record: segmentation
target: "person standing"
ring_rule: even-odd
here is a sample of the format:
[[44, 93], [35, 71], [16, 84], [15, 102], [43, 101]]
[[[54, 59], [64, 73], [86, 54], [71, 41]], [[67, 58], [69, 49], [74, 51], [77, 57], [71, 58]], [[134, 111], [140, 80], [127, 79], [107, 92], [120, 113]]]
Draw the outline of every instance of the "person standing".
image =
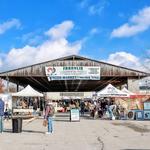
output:
[[3, 123], [4, 109], [4, 101], [3, 103], [2, 99], [0, 99], [0, 133], [4, 132], [3, 131]]
[[10, 110], [8, 104], [6, 104], [5, 107], [4, 115], [4, 119], [5, 119], [9, 120], [10, 118]]
[[45, 107], [44, 121], [47, 121], [48, 125], [47, 123], [48, 127], [48, 132], [45, 133], [48, 134], [49, 134], [53, 132], [53, 125], [52, 121], [53, 123], [53, 118], [55, 110], [53, 105], [52, 102], [48, 101]]
[[114, 110], [115, 111], [116, 110], [116, 106], [114, 101], [112, 99], [109, 104], [108, 110], [110, 117], [111, 120], [115, 120]]
[[33, 112], [34, 110], [33, 114], [36, 115], [37, 107], [38, 109], [37, 99], [35, 99], [33, 103]]
[[85, 115], [84, 114], [85, 109], [85, 105], [84, 101], [81, 101], [80, 107], [81, 109], [81, 116]]

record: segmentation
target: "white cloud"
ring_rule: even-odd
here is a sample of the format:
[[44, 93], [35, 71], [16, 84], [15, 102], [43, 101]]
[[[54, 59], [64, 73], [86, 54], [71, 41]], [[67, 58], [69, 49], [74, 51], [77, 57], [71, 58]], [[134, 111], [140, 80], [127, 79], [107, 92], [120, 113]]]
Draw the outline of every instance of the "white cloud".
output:
[[0, 34], [2, 34], [6, 32], [8, 30], [14, 27], [19, 28], [21, 24], [19, 20], [17, 19], [12, 19], [10, 20], [0, 24]]
[[99, 29], [97, 28], [92, 28], [90, 32], [91, 36], [92, 35], [99, 33]]
[[89, 0], [82, 0], [80, 3], [80, 7], [83, 8], [87, 7], [89, 2]]
[[0, 67], [1, 67], [3, 63], [2, 64], [2, 59], [0, 59]]
[[22, 41], [24, 43], [26, 43], [30, 45], [36, 45], [40, 44], [43, 40], [43, 36], [39, 35], [39, 33], [35, 32], [29, 32], [31, 33], [24, 34], [20, 37], [18, 39]]
[[89, 14], [92, 15], [99, 14], [99, 16], [105, 7], [105, 3], [102, 4], [100, 1], [98, 4], [92, 5], [89, 7]]
[[119, 51], [121, 52], [117, 52], [109, 55], [108, 59], [106, 61], [109, 63], [117, 65], [122, 66], [133, 69], [146, 71], [146, 67], [145, 69], [141, 63], [141, 60], [137, 57], [133, 55], [130, 53], [125, 52], [123, 51]]
[[111, 34], [111, 37], [119, 37], [117, 38], [124, 37], [128, 37], [133, 36], [148, 29], [150, 26], [150, 7], [147, 7], [143, 9], [138, 12], [139, 13], [135, 15], [130, 18], [128, 23], [126, 23], [119, 27], [113, 30]]
[[80, 7], [82, 8], [86, 8], [87, 9], [89, 14], [92, 15], [100, 15], [105, 8], [109, 3], [108, 0], [101, 0], [97, 2], [95, 2], [91, 0], [82, 0], [80, 3]]
[[72, 28], [73, 30], [74, 24], [72, 21], [65, 21], [60, 24], [56, 25], [52, 28], [50, 29], [46, 32], [44, 33], [49, 36], [53, 39], [55, 39], [66, 38], [69, 34], [71, 30]]
[[64, 22], [55, 26], [51, 28], [46, 32], [45, 32], [49, 37], [48, 39], [41, 44], [34, 46], [27, 45], [22, 48], [14, 48], [9, 51], [5, 56], [3, 68], [7, 66], [7, 70], [8, 68], [10, 69], [28, 65], [37, 63], [57, 58], [68, 55], [74, 54], [78, 54], [81, 48], [82, 42], [83, 41], [78, 41], [72, 42], [70, 43], [67, 39], [68, 36], [70, 32], [74, 25], [72, 21], [64, 21]]

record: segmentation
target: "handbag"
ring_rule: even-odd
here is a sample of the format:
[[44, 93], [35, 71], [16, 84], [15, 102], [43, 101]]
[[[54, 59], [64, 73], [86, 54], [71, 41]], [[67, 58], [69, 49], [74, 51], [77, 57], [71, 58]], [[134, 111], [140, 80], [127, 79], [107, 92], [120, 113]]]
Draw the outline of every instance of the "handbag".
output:
[[46, 120], [43, 121], [43, 125], [45, 128], [48, 124], [48, 121]]

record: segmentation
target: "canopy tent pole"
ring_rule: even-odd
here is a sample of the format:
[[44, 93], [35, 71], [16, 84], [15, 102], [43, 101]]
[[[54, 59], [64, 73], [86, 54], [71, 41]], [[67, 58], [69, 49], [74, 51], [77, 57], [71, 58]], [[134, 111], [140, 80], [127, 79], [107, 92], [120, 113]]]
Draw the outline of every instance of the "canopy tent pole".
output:
[[19, 81], [17, 84], [17, 93], [19, 90]]

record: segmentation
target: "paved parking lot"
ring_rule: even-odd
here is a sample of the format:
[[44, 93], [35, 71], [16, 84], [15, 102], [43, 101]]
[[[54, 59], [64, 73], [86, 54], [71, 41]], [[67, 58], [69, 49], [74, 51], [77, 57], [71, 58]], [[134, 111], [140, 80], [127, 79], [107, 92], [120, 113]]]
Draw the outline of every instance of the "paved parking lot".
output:
[[46, 135], [45, 133], [47, 129], [42, 125], [43, 119], [39, 118], [34, 120], [27, 121], [27, 120], [23, 122], [23, 133], [12, 133], [11, 130], [12, 126], [10, 121], [5, 121], [5, 132], [0, 135], [0, 150], [46, 150], [52, 149], [53, 150], [81, 150], [79, 149], [88, 150], [142, 150], [146, 149], [146, 150], [150, 149], [150, 121], [128, 121], [122, 120], [118, 121], [118, 120], [113, 121], [109, 120], [99, 120], [101, 119], [94, 120], [88, 117], [82, 118], [81, 117], [80, 122], [70, 122], [68, 114], [57, 114], [54, 123], [54, 132], [50, 135]]

